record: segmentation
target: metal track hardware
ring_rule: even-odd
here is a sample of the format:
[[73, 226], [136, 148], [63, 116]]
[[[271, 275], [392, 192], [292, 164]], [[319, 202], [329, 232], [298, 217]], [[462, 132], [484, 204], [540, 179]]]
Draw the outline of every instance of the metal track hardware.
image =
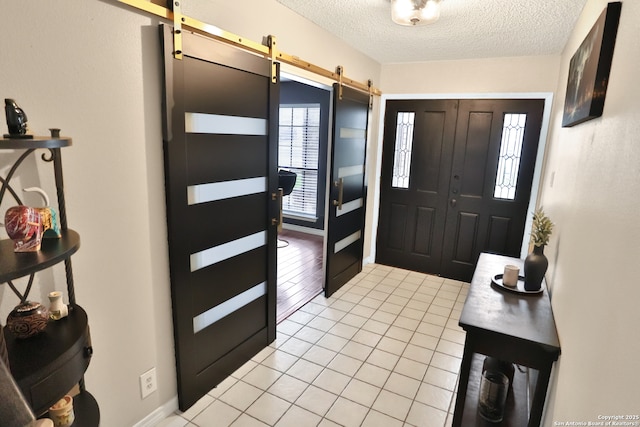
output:
[[173, 16], [173, 24], [174, 28], [173, 30], [174, 50], [173, 54], [175, 59], [180, 60], [183, 58], [182, 51], [182, 16], [181, 9], [180, 0], [176, 0], [172, 2]]
[[276, 37], [270, 34], [267, 38], [267, 45], [269, 48], [269, 57], [271, 61], [271, 79], [273, 84], [279, 83], [278, 82], [277, 62], [276, 59], [277, 54], [276, 45]]
[[[296, 56], [290, 55], [268, 46], [250, 40], [246, 40], [235, 34], [223, 30], [213, 25], [189, 17], [182, 14], [179, 2], [184, 0], [173, 0], [172, 10], [148, 0], [117, 0], [119, 2], [164, 19], [173, 23], [175, 29], [180, 31], [174, 31], [174, 57], [180, 60], [182, 56], [182, 33], [185, 29], [221, 41], [250, 52], [261, 55], [265, 58], [270, 58], [273, 62], [286, 63], [340, 83], [340, 87], [347, 86], [363, 92], [367, 92], [377, 96], [383, 94], [380, 90], [372, 86], [345, 77], [343, 68], [338, 66], [339, 72], [333, 72], [305, 61]], [[268, 36], [272, 38], [276, 40], [274, 36]]]
[[336, 74], [337, 72], [338, 78], [339, 88], [338, 99], [341, 100], [343, 99], [343, 78], [344, 70], [343, 66], [339, 65], [336, 69]]

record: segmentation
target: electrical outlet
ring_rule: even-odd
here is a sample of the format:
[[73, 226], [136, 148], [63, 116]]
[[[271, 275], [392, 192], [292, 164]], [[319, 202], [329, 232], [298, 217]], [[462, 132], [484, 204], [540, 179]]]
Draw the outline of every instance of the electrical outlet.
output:
[[140, 384], [141, 396], [143, 400], [145, 398], [149, 395], [157, 390], [157, 386], [156, 371], [155, 367], [149, 370], [141, 375], [140, 376]]

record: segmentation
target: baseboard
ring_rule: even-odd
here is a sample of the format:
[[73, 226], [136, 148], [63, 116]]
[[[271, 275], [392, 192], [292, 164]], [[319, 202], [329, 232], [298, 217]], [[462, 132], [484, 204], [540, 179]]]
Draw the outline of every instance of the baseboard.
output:
[[178, 399], [176, 395], [175, 397], [170, 400], [166, 403], [155, 410], [137, 423], [133, 427], [154, 427], [167, 417], [175, 413], [178, 409]]
[[322, 230], [317, 229], [308, 227], [299, 226], [299, 225], [283, 223], [283, 228], [288, 230], [297, 231], [304, 233], [316, 235], [320, 236], [324, 236], [324, 231]]

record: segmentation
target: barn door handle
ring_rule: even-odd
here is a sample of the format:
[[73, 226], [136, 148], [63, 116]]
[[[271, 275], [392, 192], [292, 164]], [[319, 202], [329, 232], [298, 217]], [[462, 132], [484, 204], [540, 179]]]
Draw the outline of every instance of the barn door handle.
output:
[[273, 201], [278, 201], [278, 217], [276, 218], [271, 218], [271, 224], [275, 226], [279, 226], [282, 224], [283, 216], [283, 190], [282, 188], [278, 188], [277, 192], [271, 194], [271, 197]]
[[451, 199], [450, 202], [451, 207], [456, 207], [457, 201], [456, 199]]
[[338, 200], [333, 200], [333, 205], [338, 207], [338, 211], [342, 209], [343, 202], [343, 198], [344, 182], [343, 178], [339, 178], [339, 180], [334, 182], [334, 186], [338, 188]]

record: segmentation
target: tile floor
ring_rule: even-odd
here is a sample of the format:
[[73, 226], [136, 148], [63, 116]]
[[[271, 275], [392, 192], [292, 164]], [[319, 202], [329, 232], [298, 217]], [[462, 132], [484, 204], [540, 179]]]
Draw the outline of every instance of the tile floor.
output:
[[465, 335], [457, 324], [469, 284], [380, 265], [367, 265], [360, 274], [329, 299], [319, 295], [278, 325], [277, 339], [188, 410], [165, 419], [157, 427], [243, 427], [254, 426], [299, 427], [314, 426], [447, 427], [451, 425], [454, 398]]

